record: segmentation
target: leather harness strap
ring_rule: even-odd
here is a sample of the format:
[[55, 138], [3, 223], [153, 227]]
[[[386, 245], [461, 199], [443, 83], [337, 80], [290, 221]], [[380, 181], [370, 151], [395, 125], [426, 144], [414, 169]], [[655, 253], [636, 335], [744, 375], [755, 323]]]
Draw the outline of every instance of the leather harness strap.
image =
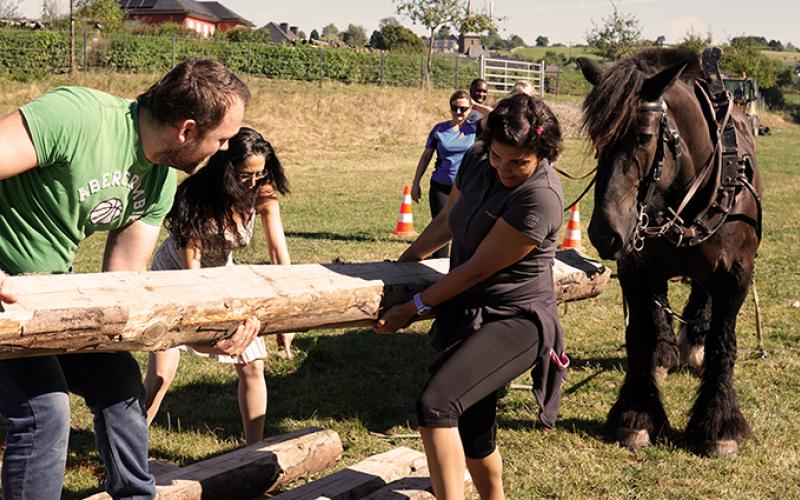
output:
[[[760, 241], [762, 230], [762, 210], [760, 198], [752, 184], [754, 173], [749, 155], [739, 153], [737, 134], [731, 115], [733, 102], [729, 92], [724, 88], [716, 65], [722, 52], [715, 48], [719, 53], [703, 54], [703, 69], [706, 79], [695, 82], [697, 94], [706, 116], [713, 116], [715, 121], [710, 127], [714, 148], [712, 155], [703, 166], [676, 209], [668, 207], [655, 213], [652, 218], [654, 225], [650, 225], [650, 217], [646, 212], [663, 164], [666, 146], [670, 148], [676, 162], [676, 168], [680, 169], [680, 137], [677, 131], [670, 127], [666, 106], [662, 101], [641, 103], [638, 112], [652, 112], [657, 108], [661, 108], [659, 143], [653, 164], [640, 189], [644, 194], [639, 200], [639, 218], [634, 236], [634, 248], [642, 250], [645, 238], [664, 237], [677, 246], [695, 246], [705, 241], [720, 228], [735, 205], [738, 194], [745, 188], [753, 194], [758, 210], [756, 229]], [[711, 179], [715, 187], [708, 203], [691, 221], [685, 222], [680, 216], [704, 184]]]

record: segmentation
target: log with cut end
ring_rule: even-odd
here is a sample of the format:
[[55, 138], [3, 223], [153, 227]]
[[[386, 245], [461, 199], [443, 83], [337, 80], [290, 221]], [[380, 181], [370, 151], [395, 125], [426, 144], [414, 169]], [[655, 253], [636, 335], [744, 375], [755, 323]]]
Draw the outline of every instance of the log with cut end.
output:
[[405, 447], [399, 447], [384, 453], [371, 456], [364, 460], [347, 468], [270, 498], [285, 500], [320, 499], [337, 500], [345, 500], [360, 498], [384, 487], [395, 480], [408, 476], [420, 468], [426, 468], [425, 454]]
[[[342, 444], [336, 432], [319, 428], [308, 428], [296, 432], [272, 437], [258, 443], [197, 463], [156, 474], [158, 500], [197, 500], [211, 498], [223, 498], [227, 500], [250, 499], [265, 492], [282, 486], [296, 480], [319, 472], [335, 464], [343, 454]], [[103, 500], [112, 498], [106, 493], [98, 493], [85, 500]]]
[[[412, 295], [437, 281], [447, 270], [448, 260], [437, 259], [420, 262], [276, 266], [263, 265], [222, 267], [187, 271], [123, 272], [91, 274], [20, 276], [10, 278], [19, 298], [18, 303], [5, 306], [6, 311], [0, 314], [0, 359], [72, 352], [151, 351], [188, 343], [211, 343], [225, 337], [242, 321], [253, 314], [262, 320], [262, 334], [302, 331], [317, 328], [370, 325], [383, 309], [410, 299]], [[559, 301], [580, 300], [598, 295], [606, 285], [611, 273], [602, 266], [582, 258], [573, 251], [559, 252], [554, 271], [555, 288]]]

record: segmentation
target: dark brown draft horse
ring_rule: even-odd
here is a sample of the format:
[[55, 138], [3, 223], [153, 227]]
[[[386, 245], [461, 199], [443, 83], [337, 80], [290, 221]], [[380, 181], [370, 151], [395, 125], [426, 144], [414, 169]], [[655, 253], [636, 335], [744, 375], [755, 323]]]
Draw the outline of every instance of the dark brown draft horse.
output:
[[[732, 378], [736, 354], [735, 322], [751, 282], [761, 230], [761, 186], [756, 162], [754, 138], [749, 121], [731, 103], [719, 80], [716, 63], [721, 53], [719, 49], [701, 64], [694, 52], [678, 49], [647, 49], [604, 70], [592, 60], [578, 60], [585, 77], [595, 86], [584, 102], [583, 125], [597, 152], [597, 166], [594, 212], [587, 232], [602, 258], [617, 260], [619, 278], [629, 313], [626, 332], [627, 372], [619, 395], [608, 416], [608, 428], [622, 445], [634, 450], [647, 445], [669, 427], [657, 384], [657, 375], [676, 365], [679, 358], [693, 364], [702, 379], [687, 427], [687, 436], [701, 453], [717, 456], [737, 456], [739, 443], [752, 433], [740, 409]], [[668, 279], [687, 276], [692, 282], [690, 297], [682, 316], [687, 319], [676, 346], [668, 300]]]

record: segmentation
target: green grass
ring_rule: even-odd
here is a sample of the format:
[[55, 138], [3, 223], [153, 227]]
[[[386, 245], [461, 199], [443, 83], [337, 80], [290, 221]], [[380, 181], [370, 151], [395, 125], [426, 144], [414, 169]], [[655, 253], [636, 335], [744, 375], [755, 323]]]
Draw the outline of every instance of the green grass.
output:
[[548, 47], [521, 47], [517, 48], [512, 51], [514, 55], [533, 61], [541, 61], [545, 56], [547, 52], [554, 52], [557, 54], [562, 54], [568, 59], [570, 58], [585, 57], [603, 61], [605, 59], [591, 51], [591, 49], [585, 46], [569, 47], [560, 47], [550, 46]]
[[761, 53], [768, 57], [772, 59], [778, 60], [782, 62], [789, 62], [796, 61], [800, 60], [800, 52], [796, 51], [782, 51], [766, 50], [762, 50]]
[[[601, 427], [622, 383], [624, 371], [623, 324], [619, 285], [613, 279], [602, 296], [562, 307], [568, 351], [574, 361], [566, 383], [558, 428], [548, 435], [533, 427], [535, 405], [528, 391], [512, 391], [500, 402], [498, 442], [504, 457], [508, 498], [669, 498], [800, 497], [800, 349], [799, 310], [791, 305], [800, 298], [800, 266], [796, 255], [800, 244], [800, 186], [796, 181], [800, 163], [800, 126], [776, 121], [772, 135], [758, 138], [759, 157], [764, 181], [765, 237], [759, 256], [758, 277], [768, 358], [755, 360], [754, 304], [747, 300], [738, 321], [739, 357], [735, 373], [739, 400], [757, 438], [745, 444], [735, 461], [704, 459], [690, 452], [681, 436], [698, 382], [685, 370], [671, 374], [662, 388], [666, 410], [675, 431], [665, 442], [633, 454], [606, 440]], [[403, 184], [409, 182], [429, 126], [441, 118], [449, 92], [305, 84], [251, 80], [254, 97], [246, 120], [265, 132], [283, 157], [294, 193], [281, 202], [290, 251], [294, 262], [369, 261], [396, 258], [407, 243], [389, 236], [398, 214]], [[370, 433], [406, 433], [414, 431], [413, 406], [434, 355], [426, 340], [427, 323], [418, 323], [395, 335], [379, 336], [366, 329], [325, 330], [299, 334], [295, 341], [297, 357], [291, 362], [277, 355], [271, 340], [267, 372], [269, 401], [266, 430], [267, 436], [316, 425], [336, 430], [344, 443], [344, 456], [336, 470], [401, 444], [422, 450], [419, 440], [383, 439]], [[236, 375], [229, 366], [185, 354], [178, 375], [151, 432], [151, 457], [182, 465], [229, 451], [243, 444], [235, 393]], [[73, 423], [65, 497], [74, 499], [98, 490], [102, 465], [94, 449], [90, 414], [79, 398], [73, 397]], [[0, 113], [6, 112], [59, 80], [33, 85], [1, 82]], [[84, 79], [84, 83], [132, 96], [149, 81], [146, 77], [111, 77], [100, 74]], [[560, 166], [571, 172], [584, 172], [593, 166], [581, 140], [569, 140]], [[91, 238], [80, 251], [75, 264], [80, 272], [97, 271], [103, 238]], [[262, 236], [239, 259], [248, 263], [267, 260]], [[429, 219], [426, 205], [414, 205], [415, 225], [419, 231]], [[584, 183], [564, 181], [568, 199], [578, 194]], [[687, 296], [686, 285], [673, 284], [676, 306]], [[592, 212], [588, 201], [581, 205], [584, 228]]]

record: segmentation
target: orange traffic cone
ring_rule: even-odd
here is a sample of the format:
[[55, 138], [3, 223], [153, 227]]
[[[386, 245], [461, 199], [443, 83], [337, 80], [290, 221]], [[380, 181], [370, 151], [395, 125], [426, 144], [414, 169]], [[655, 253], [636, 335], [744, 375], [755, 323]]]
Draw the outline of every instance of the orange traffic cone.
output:
[[413, 222], [412, 203], [409, 186], [405, 185], [399, 216], [397, 222], [396, 227], [392, 234], [398, 236], [406, 237], [407, 236], [415, 236], [416, 233], [413, 227]]
[[580, 216], [578, 204], [577, 203], [571, 207], [569, 219], [565, 230], [563, 242], [560, 248], [565, 249], [575, 249], [582, 250], [580, 223]]

